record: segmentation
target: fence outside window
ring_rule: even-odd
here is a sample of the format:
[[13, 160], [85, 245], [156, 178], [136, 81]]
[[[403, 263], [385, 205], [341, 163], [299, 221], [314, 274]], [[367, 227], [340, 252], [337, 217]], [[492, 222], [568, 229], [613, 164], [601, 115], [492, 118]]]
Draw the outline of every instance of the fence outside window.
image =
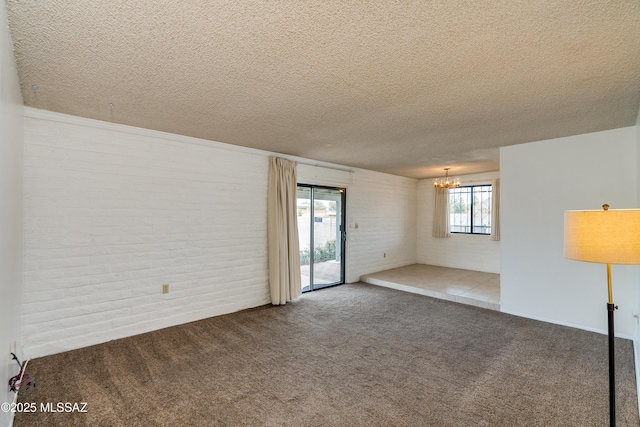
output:
[[491, 217], [492, 193], [491, 185], [479, 185], [477, 186], [466, 186], [449, 189], [449, 198], [450, 229], [451, 233], [480, 234], [491, 234]]

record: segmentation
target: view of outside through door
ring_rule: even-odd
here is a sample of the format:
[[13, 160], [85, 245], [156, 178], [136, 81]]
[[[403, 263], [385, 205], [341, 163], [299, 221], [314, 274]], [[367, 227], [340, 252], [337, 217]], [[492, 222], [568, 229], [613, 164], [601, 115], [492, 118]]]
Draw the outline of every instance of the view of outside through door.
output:
[[343, 228], [344, 189], [329, 188], [309, 186], [297, 186], [297, 204], [302, 290], [307, 291], [342, 283], [344, 282], [344, 238]]

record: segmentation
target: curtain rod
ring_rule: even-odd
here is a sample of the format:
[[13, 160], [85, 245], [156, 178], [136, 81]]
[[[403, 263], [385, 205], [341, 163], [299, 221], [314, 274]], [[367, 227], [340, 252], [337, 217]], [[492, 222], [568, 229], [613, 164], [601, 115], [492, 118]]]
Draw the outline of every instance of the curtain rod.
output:
[[355, 173], [356, 172], [352, 169], [345, 168], [334, 166], [326, 166], [318, 164], [303, 162], [295, 160], [298, 164], [310, 166], [317, 167], [334, 170], [351, 173]]
[[464, 183], [483, 183], [490, 182], [494, 179], [499, 179], [499, 177], [497, 178], [479, 179], [471, 180], [467, 180], [461, 179], [461, 182]]

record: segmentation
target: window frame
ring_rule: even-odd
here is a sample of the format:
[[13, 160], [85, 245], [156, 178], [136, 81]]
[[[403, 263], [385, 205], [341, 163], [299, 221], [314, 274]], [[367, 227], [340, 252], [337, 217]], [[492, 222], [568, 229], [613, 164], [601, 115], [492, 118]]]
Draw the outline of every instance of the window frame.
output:
[[[449, 232], [452, 234], [473, 235], [486, 236], [490, 236], [493, 224], [491, 224], [491, 215], [492, 203], [489, 204], [489, 232], [474, 232], [474, 211], [475, 207], [474, 200], [474, 189], [478, 187], [489, 187], [491, 195], [491, 201], [493, 196], [493, 185], [490, 183], [486, 184], [464, 185], [449, 189], [449, 203], [451, 200], [451, 190], [454, 190], [462, 188], [470, 188], [470, 219], [469, 230], [471, 230], [467, 232], [463, 231], [452, 231], [452, 227], [455, 227], [450, 222], [449, 227]], [[449, 206], [449, 215], [451, 215], [451, 203]]]

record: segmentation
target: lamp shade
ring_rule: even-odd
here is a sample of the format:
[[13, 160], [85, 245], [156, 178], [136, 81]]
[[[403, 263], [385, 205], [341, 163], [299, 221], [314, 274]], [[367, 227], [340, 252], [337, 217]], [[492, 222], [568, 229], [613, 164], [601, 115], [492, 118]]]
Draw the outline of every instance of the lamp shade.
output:
[[640, 264], [640, 209], [621, 209], [617, 210], [587, 210], [579, 211], [575, 210], [565, 211], [564, 224], [564, 256], [570, 259], [582, 261], [612, 264]]

